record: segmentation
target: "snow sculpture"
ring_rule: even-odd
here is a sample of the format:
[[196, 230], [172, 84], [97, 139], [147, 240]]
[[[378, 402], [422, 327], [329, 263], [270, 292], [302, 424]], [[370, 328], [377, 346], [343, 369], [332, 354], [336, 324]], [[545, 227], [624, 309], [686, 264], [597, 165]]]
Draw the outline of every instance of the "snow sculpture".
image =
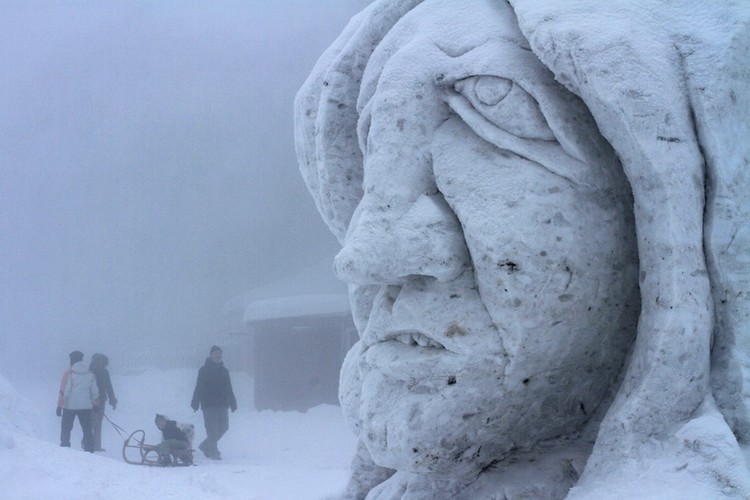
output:
[[337, 274], [349, 283], [354, 316], [361, 339], [348, 355], [342, 370], [340, 398], [348, 421], [360, 439], [346, 498], [631, 498], [649, 494], [657, 497], [744, 498], [750, 495], [750, 480], [737, 439], [748, 435], [739, 361], [750, 321], [750, 204], [745, 197], [750, 179], [750, 7], [731, 2], [643, 1], [464, 0], [379, 0], [356, 17], [318, 63], [298, 95], [295, 112], [299, 167], [322, 215], [344, 247], [334, 261]]

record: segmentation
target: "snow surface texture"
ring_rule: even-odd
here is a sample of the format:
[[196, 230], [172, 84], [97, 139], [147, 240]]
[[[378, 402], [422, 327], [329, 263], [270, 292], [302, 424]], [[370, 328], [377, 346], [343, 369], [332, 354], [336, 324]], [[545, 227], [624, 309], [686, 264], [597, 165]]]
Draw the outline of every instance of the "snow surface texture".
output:
[[[102, 444], [106, 451], [92, 454], [84, 452], [78, 445], [82, 437], [78, 422], [73, 428], [71, 448], [59, 448], [60, 420], [54, 413], [58, 380], [49, 381], [42, 386], [19, 383], [14, 386], [0, 375], [0, 496], [3, 500], [92, 499], [120, 500], [151, 499], [316, 500], [333, 498], [345, 487], [350, 462], [356, 447], [356, 440], [347, 432], [338, 405], [321, 405], [304, 412], [254, 411], [252, 400], [252, 379], [242, 372], [231, 372], [239, 409], [230, 415], [230, 429], [219, 444], [224, 459], [218, 462], [206, 459], [199, 451], [195, 454], [197, 466], [168, 468], [128, 465], [122, 458], [123, 439], [106, 419], [102, 428]], [[194, 413], [189, 406], [197, 370], [147, 370], [139, 373], [121, 374], [114, 365], [110, 369], [119, 403], [116, 411], [107, 406], [107, 416], [129, 433], [138, 429], [145, 430], [146, 444], [157, 444], [161, 435], [153, 422], [157, 411], [177, 420], [195, 425], [195, 445], [205, 437], [201, 412]]]
[[749, 498], [750, 477], [737, 440], [749, 436], [739, 359], [748, 351], [750, 318], [750, 140], [750, 4], [740, 2], [551, 0], [380, 1], [356, 16], [319, 61], [296, 98], [296, 139], [301, 171], [323, 217], [343, 246], [334, 263], [338, 276], [348, 282], [360, 341], [349, 354], [342, 371], [340, 395], [347, 421], [360, 439], [346, 498], [392, 498], [632, 498], [634, 484], [653, 498]]

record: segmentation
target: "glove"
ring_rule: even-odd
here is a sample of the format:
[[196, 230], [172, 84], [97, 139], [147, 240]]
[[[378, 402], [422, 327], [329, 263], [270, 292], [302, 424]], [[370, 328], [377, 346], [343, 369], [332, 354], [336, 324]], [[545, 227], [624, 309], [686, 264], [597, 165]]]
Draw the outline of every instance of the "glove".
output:
[[198, 411], [199, 407], [199, 405], [198, 401], [195, 401], [195, 400], [191, 402], [191, 406], [194, 411]]
[[56, 409], [56, 414], [59, 418], [60, 417], [62, 416], [62, 408], [58, 406]]
[[116, 410], [117, 405], [118, 401], [117, 400], [114, 400], [110, 401], [111, 406], [113, 410]]
[[235, 405], [231, 407], [231, 411], [234, 413], [237, 409], [237, 406]]

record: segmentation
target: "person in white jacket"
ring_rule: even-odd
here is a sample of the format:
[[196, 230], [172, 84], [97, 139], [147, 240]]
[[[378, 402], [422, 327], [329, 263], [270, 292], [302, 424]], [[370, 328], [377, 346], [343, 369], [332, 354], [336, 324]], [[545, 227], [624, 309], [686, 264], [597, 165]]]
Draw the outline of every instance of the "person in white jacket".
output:
[[83, 447], [86, 452], [94, 452], [93, 436], [91, 422], [93, 408], [98, 405], [98, 399], [99, 393], [94, 374], [90, 371], [83, 362], [83, 354], [79, 351], [74, 351], [69, 354], [70, 362], [70, 368], [63, 375], [61, 382], [57, 408], [57, 415], [62, 417], [61, 428], [61, 447], [70, 447], [70, 436], [76, 415], [83, 430]]

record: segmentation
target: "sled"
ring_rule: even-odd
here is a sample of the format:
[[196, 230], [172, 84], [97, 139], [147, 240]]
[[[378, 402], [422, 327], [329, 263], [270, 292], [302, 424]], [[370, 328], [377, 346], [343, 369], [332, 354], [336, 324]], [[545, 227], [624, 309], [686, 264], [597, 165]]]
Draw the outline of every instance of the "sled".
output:
[[167, 466], [186, 466], [193, 465], [193, 450], [189, 448], [182, 450], [172, 450], [170, 454], [170, 463], [163, 463], [159, 458], [158, 445], [145, 444], [145, 430], [135, 430], [124, 442], [122, 454], [126, 463], [137, 465], [154, 466], [164, 467]]

